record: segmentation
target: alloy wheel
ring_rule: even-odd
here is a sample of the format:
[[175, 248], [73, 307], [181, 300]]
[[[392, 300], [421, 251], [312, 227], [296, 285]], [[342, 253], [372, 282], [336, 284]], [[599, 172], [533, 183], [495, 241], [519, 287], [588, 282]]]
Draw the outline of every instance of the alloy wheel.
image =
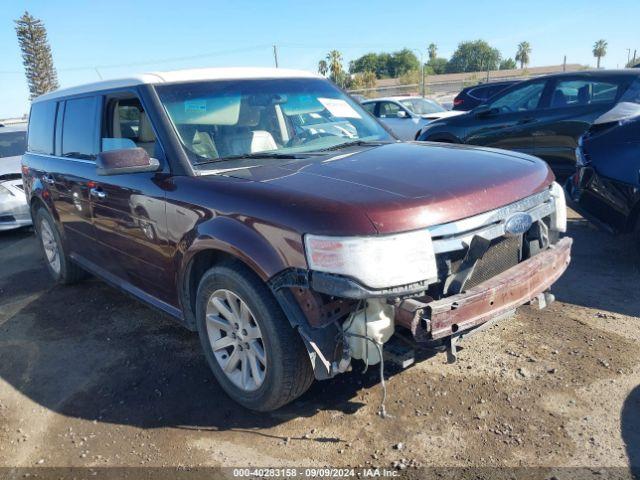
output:
[[52, 229], [48, 221], [43, 218], [40, 223], [40, 237], [48, 264], [56, 274], [60, 274], [60, 256], [58, 246]]
[[244, 391], [255, 391], [261, 386], [265, 378], [267, 367], [267, 361], [262, 334], [254, 316], [246, 303], [236, 294], [229, 290], [221, 289], [214, 291], [207, 302], [206, 313], [206, 325], [209, 342], [216, 360], [224, 373], [234, 385]]

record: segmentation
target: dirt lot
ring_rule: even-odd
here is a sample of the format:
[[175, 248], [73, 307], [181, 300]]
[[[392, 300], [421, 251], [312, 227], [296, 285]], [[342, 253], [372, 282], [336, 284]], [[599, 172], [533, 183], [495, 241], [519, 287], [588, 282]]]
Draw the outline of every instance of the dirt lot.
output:
[[394, 417], [385, 420], [376, 415], [381, 395], [375, 368], [363, 375], [359, 371], [316, 385], [294, 404], [271, 414], [255, 414], [238, 407], [223, 394], [204, 363], [196, 336], [153, 310], [95, 279], [73, 287], [51, 287], [33, 236], [29, 231], [0, 234], [0, 466], [44, 467], [49, 466], [376, 466], [402, 469], [409, 476], [416, 466], [583, 466], [596, 467], [640, 465], [640, 273], [634, 265], [629, 244], [597, 231], [575, 215], [570, 222], [570, 234], [576, 239], [572, 265], [555, 289], [558, 301], [545, 311], [523, 308], [515, 317], [463, 342], [457, 365], [447, 365], [444, 354], [438, 354], [402, 372], [389, 372], [387, 409]]

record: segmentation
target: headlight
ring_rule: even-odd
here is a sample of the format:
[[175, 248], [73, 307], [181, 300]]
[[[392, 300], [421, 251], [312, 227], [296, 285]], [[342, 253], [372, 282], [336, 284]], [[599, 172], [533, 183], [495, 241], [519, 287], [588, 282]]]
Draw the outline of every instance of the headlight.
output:
[[551, 229], [561, 232], [566, 232], [567, 224], [567, 209], [564, 191], [562, 187], [557, 182], [553, 182], [550, 191], [551, 197], [554, 199], [555, 209], [551, 216]]
[[343, 275], [354, 278], [370, 288], [379, 289], [405, 285], [426, 280], [436, 280], [437, 270], [431, 237], [427, 230], [382, 236], [362, 237], [338, 237], [320, 236], [308, 234], [304, 238], [307, 261], [311, 270]]

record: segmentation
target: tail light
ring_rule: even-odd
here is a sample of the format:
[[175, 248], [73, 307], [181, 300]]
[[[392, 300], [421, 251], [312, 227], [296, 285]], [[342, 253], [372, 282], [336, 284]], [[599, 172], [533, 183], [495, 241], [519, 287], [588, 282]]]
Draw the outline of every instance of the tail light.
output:
[[454, 106], [458, 106], [464, 103], [464, 100], [461, 98], [456, 97], [455, 99], [454, 97], [453, 104]]

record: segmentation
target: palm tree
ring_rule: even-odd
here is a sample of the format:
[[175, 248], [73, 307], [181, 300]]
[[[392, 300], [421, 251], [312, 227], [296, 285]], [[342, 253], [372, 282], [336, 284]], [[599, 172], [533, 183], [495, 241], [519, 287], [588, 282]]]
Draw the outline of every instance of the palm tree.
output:
[[342, 62], [343, 58], [340, 52], [336, 50], [331, 50], [327, 55], [326, 59], [328, 63], [329, 73], [330, 71], [330, 78], [336, 83], [338, 83], [342, 72]]
[[518, 49], [515, 57], [515, 61], [520, 62], [520, 68], [522, 69], [529, 64], [530, 60], [531, 46], [527, 41], [523, 41], [518, 45]]
[[593, 49], [593, 54], [597, 59], [597, 67], [599, 70], [600, 66], [600, 62], [602, 57], [606, 56], [606, 52], [608, 45], [606, 40], [602, 39], [601, 39], [596, 42], [595, 43]]
[[428, 47], [428, 53], [429, 59], [430, 61], [434, 61], [437, 57], [437, 46], [435, 43], [431, 43]]
[[326, 61], [324, 60], [320, 60], [318, 64], [318, 74], [319, 72], [322, 76], [326, 76], [326, 75], [328, 71], [328, 66]]

